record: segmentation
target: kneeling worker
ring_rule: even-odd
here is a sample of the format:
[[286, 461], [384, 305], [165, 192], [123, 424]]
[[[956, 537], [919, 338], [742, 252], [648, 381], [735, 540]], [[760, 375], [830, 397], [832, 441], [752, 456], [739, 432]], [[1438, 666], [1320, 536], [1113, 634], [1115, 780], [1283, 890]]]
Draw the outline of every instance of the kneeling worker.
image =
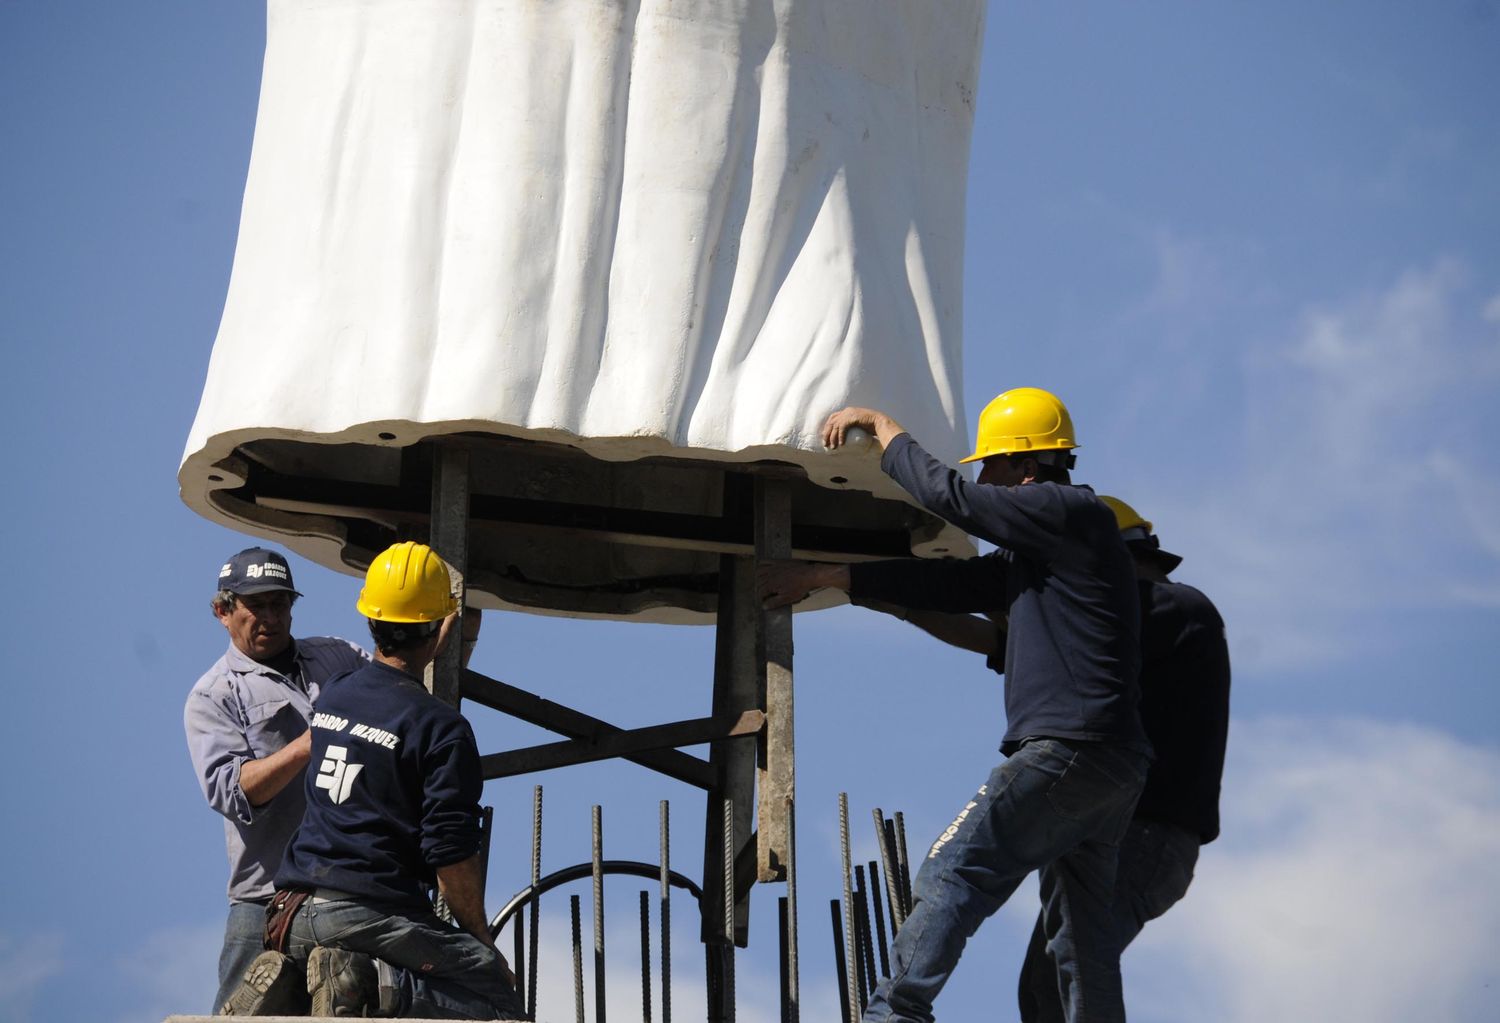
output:
[[[396, 968], [394, 1003], [379, 1008], [398, 1016], [468, 1019], [518, 1018], [523, 1014], [508, 965], [489, 935], [482, 897], [483, 865], [480, 858], [482, 770], [472, 729], [460, 712], [427, 693], [421, 676], [446, 639], [455, 607], [447, 565], [427, 546], [406, 541], [391, 547], [372, 562], [357, 607], [367, 617], [377, 651], [372, 664], [327, 682], [313, 710], [311, 765], [306, 781], [307, 809], [276, 878], [277, 891], [310, 892], [291, 920], [285, 949], [293, 961], [305, 964], [313, 1016], [361, 1015], [376, 1009], [376, 959]], [[460, 930], [437, 917], [426, 893], [435, 884]]]

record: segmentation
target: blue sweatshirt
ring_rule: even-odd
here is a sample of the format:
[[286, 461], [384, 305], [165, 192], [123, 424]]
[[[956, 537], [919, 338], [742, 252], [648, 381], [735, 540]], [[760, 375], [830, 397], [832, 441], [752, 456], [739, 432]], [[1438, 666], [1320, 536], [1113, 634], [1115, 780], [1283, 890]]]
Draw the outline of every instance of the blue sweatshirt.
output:
[[415, 679], [388, 665], [373, 663], [325, 682], [314, 705], [311, 726], [312, 754], [305, 785], [307, 809], [276, 877], [277, 888], [328, 888], [377, 903], [416, 908], [429, 904], [426, 889], [435, 883], [435, 869], [468, 859], [480, 849], [482, 771], [471, 727], [458, 711], [430, 695]]
[[1150, 748], [1138, 716], [1139, 610], [1133, 562], [1109, 508], [1086, 487], [1052, 483], [1032, 483], [1011, 487], [976, 484], [932, 457], [906, 433], [894, 439], [883, 454], [882, 468], [931, 512], [1002, 549], [989, 555], [965, 560], [902, 560], [851, 565], [851, 598], [855, 601], [889, 602], [916, 609], [961, 612], [1003, 610], [1009, 615], [1005, 658], [1005, 703], [1008, 726], [1000, 750], [1013, 754], [1027, 739], [1044, 737], [1117, 743], [1149, 754]]
[[1142, 611], [1142, 720], [1157, 755], [1134, 815], [1171, 824], [1197, 834], [1202, 844], [1213, 841], [1219, 834], [1219, 800], [1229, 718], [1230, 664], [1224, 624], [1216, 608], [1203, 593], [1186, 584], [1143, 580], [1139, 583]]

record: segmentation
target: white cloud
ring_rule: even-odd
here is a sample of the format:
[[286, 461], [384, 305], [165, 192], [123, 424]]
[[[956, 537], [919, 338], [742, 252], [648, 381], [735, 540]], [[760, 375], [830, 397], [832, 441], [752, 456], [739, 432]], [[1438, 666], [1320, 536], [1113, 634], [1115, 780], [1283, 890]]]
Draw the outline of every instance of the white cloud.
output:
[[[1200, 398], [1192, 407], [1204, 430], [1166, 445], [1182, 461], [1202, 460], [1205, 470], [1167, 474], [1178, 490], [1145, 498], [1168, 546], [1191, 555], [1182, 578], [1213, 580], [1207, 587], [1225, 613], [1240, 663], [1271, 667], [1317, 663], [1347, 656], [1350, 634], [1364, 633], [1375, 644], [1392, 641], [1397, 631], [1371, 628], [1372, 612], [1400, 607], [1491, 606], [1500, 598], [1500, 463], [1493, 446], [1500, 382], [1500, 339], [1485, 303], [1474, 295], [1468, 269], [1456, 260], [1438, 260], [1430, 266], [1406, 270], [1382, 290], [1310, 306], [1284, 338], [1248, 344], [1242, 357], [1245, 424], [1240, 444], [1228, 441], [1234, 410], [1220, 396], [1212, 408]], [[1150, 437], [1141, 443], [1154, 451], [1166, 441]]]
[[129, 1007], [117, 1017], [122, 1023], [162, 1018], [174, 1014], [206, 1014], [217, 987], [217, 963], [223, 939], [223, 921], [166, 927], [145, 934], [132, 949], [118, 958], [114, 964], [120, 979], [120, 1001]]
[[63, 972], [63, 937], [59, 932], [28, 933], [23, 939], [7, 934], [0, 934], [0, 1023], [24, 1023], [34, 1018], [33, 1006], [44, 983]]
[[1268, 1020], [1404, 1023], [1414, 1020], [1475, 1021], [1492, 1018], [1491, 994], [1500, 988], [1500, 873], [1500, 754], [1428, 729], [1364, 721], [1235, 721], [1224, 793], [1225, 836], [1205, 850], [1189, 897], [1146, 930], [1125, 956], [1127, 995], [1136, 1021], [1218, 1020], [1233, 1023]]

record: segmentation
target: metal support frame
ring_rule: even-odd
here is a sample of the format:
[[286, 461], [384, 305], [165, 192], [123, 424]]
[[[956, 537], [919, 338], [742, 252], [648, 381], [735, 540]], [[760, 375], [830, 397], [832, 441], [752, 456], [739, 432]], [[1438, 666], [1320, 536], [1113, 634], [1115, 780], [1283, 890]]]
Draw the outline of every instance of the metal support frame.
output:
[[[789, 817], [795, 798], [793, 689], [792, 658], [793, 653], [792, 608], [787, 606], [768, 611], [761, 609], [752, 583], [752, 595], [760, 626], [756, 659], [764, 688], [761, 705], [767, 713], [766, 727], [760, 743], [757, 860], [757, 880], [764, 882], [785, 880], [790, 853]], [[784, 559], [791, 557], [791, 490], [786, 480], [758, 477], [755, 482], [755, 526], [757, 558]]]
[[[708, 541], [685, 530], [683, 545], [721, 550], [713, 693], [711, 716], [627, 730], [461, 667], [461, 644], [452, 642], [429, 671], [427, 683], [434, 695], [455, 706], [464, 698], [567, 736], [566, 740], [482, 757], [486, 779], [618, 757], [706, 790], [702, 929], [719, 995], [718, 1004], [710, 991], [710, 1017], [733, 1020], [733, 948], [749, 944], [749, 891], [756, 882], [789, 880], [795, 791], [792, 676], [792, 609], [763, 610], [754, 578], [757, 560], [792, 557], [792, 481], [778, 477], [726, 474], [724, 479], [724, 521], [730, 521], [750, 508], [754, 531], [753, 553], [715, 537]], [[468, 451], [459, 444], [431, 444], [432, 494], [429, 543], [461, 577], [466, 569], [471, 504]], [[710, 744], [708, 761], [681, 752], [679, 746]], [[788, 966], [795, 993], [796, 964]]]

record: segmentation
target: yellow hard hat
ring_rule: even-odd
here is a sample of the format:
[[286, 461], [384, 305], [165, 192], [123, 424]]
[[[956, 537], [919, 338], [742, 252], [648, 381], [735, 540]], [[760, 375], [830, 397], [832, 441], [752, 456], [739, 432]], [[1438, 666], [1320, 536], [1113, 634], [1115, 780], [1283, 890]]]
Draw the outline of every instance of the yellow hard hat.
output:
[[438, 621], [457, 610], [457, 601], [452, 592], [448, 566], [428, 545], [406, 541], [391, 546], [374, 560], [367, 571], [365, 584], [357, 602], [357, 610], [367, 618], [380, 621], [408, 623]]
[[1101, 495], [1100, 500], [1108, 506], [1115, 516], [1122, 537], [1129, 546], [1153, 557], [1164, 571], [1169, 573], [1181, 564], [1183, 558], [1161, 548], [1159, 539], [1154, 533], [1153, 522], [1144, 519], [1132, 506], [1117, 498]]
[[964, 463], [979, 461], [990, 456], [1053, 450], [1070, 450], [1078, 446], [1069, 413], [1061, 401], [1049, 392], [1037, 388], [1024, 387], [1007, 390], [991, 401], [980, 414], [976, 436], [975, 452], [960, 461]]
[[1126, 536], [1127, 539], [1144, 539], [1154, 532], [1153, 524], [1149, 520], [1145, 520], [1135, 509], [1125, 502], [1112, 496], [1101, 496], [1101, 500], [1111, 509], [1114, 514], [1121, 532], [1126, 533], [1136, 530], [1141, 530], [1138, 536]]

